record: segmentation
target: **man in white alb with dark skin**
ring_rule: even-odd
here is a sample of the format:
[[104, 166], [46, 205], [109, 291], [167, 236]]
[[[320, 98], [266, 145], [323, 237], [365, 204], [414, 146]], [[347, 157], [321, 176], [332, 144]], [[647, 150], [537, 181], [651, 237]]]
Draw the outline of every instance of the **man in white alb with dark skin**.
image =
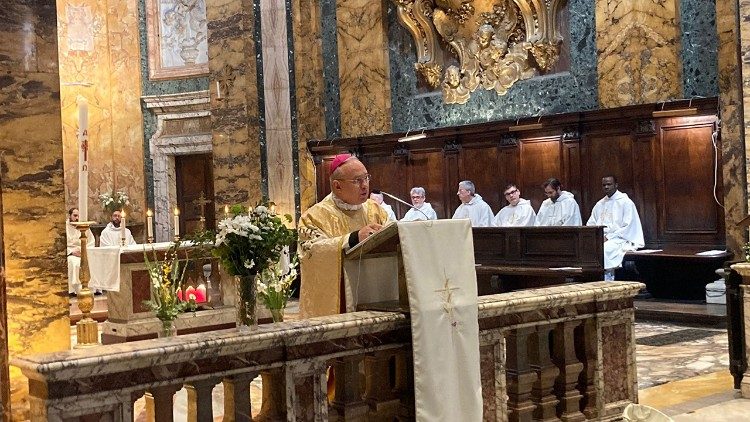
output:
[[605, 176], [602, 180], [602, 185], [605, 196], [597, 202], [587, 223], [588, 226], [604, 226], [604, 258], [605, 280], [614, 280], [615, 269], [621, 266], [623, 258], [626, 252], [635, 250], [644, 247], [645, 243], [639, 215], [635, 205], [628, 195], [619, 191], [616, 176]]
[[510, 203], [501, 209], [494, 218], [493, 225], [499, 227], [510, 227], [533, 226], [536, 218], [536, 214], [529, 200], [521, 198], [521, 193], [515, 184], [508, 184], [503, 191], [505, 199]]

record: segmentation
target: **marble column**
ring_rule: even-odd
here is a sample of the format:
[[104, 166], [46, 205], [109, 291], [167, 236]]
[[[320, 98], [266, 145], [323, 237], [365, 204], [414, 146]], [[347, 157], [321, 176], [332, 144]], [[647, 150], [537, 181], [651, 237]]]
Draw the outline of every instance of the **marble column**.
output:
[[209, 72], [210, 86], [214, 87], [218, 81], [221, 88], [221, 98], [217, 98], [216, 93], [213, 89], [211, 106], [215, 201], [216, 219], [222, 218], [224, 205], [229, 204], [253, 205], [262, 199], [263, 185], [261, 165], [261, 127], [264, 123], [259, 117], [257, 64], [256, 59], [256, 14], [260, 12], [254, 9], [255, 3], [251, 0], [216, 0], [207, 3]]
[[297, 112], [299, 160], [299, 177], [300, 207], [303, 212], [317, 201], [316, 194], [316, 183], [315, 164], [307, 149], [307, 141], [316, 139], [321, 140], [325, 139], [326, 133], [323, 100], [325, 90], [323, 76], [323, 57], [321, 39], [321, 7], [320, 0], [291, 0], [291, 7], [294, 50], [294, 59], [295, 95]]
[[740, 54], [746, 54], [750, 48], [750, 26], [745, 22], [738, 28], [738, 22], [746, 20], [750, 12], [750, 6], [747, 2], [728, 1], [716, 3], [716, 23], [718, 35], [718, 77], [720, 96], [723, 183], [727, 248], [738, 258], [742, 256], [741, 246], [747, 241], [747, 230], [734, 225], [747, 215], [747, 195], [749, 183], [747, 177], [747, 149], [748, 145], [745, 127], [749, 121], [750, 89], [742, 84], [750, 80], [747, 76], [742, 81], [742, 75], [750, 71], [750, 64], [739, 62]]
[[[56, 4], [54, 0], [23, 1], [10, 0], [2, 3], [4, 11], [0, 16], [0, 39], [3, 39], [0, 66], [2, 71], [0, 101], [0, 166], [2, 170], [3, 239], [6, 275], [9, 353], [11, 357], [27, 353], [64, 350], [70, 348], [70, 327], [68, 311], [64, 221], [66, 217], [63, 180], [60, 92], [58, 64]], [[16, 368], [10, 368], [11, 406], [14, 420], [28, 419], [27, 381]]]
[[679, 20], [677, 14], [677, 2], [635, 2], [624, 0], [596, 0], [595, 5], [597, 58], [598, 57], [597, 69], [599, 77], [599, 103], [601, 108], [610, 108], [628, 105], [649, 103], [682, 97], [681, 64], [679, 58]]

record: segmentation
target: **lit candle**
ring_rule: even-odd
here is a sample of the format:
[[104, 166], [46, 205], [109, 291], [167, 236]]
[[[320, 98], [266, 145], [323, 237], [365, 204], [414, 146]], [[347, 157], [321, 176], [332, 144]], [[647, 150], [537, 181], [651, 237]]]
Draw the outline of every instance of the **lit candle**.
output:
[[229, 217], [229, 205], [225, 205], [224, 208], [224, 217], [225, 219]]
[[216, 90], [217, 94], [216, 98], [219, 99], [221, 99], [222, 98], [220, 84], [218, 80], [214, 83], [216, 83]]
[[121, 210], [121, 225], [120, 223], [121, 230], [121, 245], [124, 245], [123, 246], [127, 244], [126, 239], [126, 214], [125, 210]]
[[174, 207], [174, 236], [178, 237], [180, 233], [179, 224], [179, 218], [180, 212], [178, 207]]
[[79, 201], [78, 205], [79, 211], [79, 221], [88, 221], [88, 127], [88, 103], [85, 97], [79, 95], [77, 98], [78, 116], [78, 142], [79, 156], [78, 161], [79, 179], [78, 187]]
[[153, 235], [153, 214], [152, 210], [148, 209], [147, 210], [147, 237], [152, 239]]
[[201, 283], [196, 287], [195, 291], [196, 303], [202, 303], [207, 301], [207, 297], [206, 293], [207, 293], [205, 284]]

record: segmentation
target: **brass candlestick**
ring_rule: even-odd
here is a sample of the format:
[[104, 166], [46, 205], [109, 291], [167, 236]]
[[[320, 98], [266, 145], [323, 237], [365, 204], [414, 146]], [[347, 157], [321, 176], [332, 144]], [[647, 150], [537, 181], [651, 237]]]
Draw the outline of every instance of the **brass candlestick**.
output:
[[99, 345], [97, 323], [92, 319], [90, 314], [94, 305], [94, 296], [89, 288], [90, 274], [88, 263], [87, 250], [87, 238], [86, 234], [89, 229], [91, 224], [96, 224], [92, 221], [70, 223], [80, 231], [81, 251], [79, 277], [81, 288], [77, 296], [78, 300], [78, 306], [82, 313], [83, 317], [76, 325], [77, 339], [76, 348], [90, 347]]

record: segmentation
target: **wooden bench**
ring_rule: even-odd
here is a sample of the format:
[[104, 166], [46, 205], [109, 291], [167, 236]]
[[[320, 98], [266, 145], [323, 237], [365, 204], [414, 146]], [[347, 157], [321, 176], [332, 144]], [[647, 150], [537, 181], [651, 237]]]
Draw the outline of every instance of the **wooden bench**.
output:
[[703, 247], [699, 245], [686, 246], [676, 245], [668, 245], [658, 248], [663, 250], [657, 252], [645, 253], [637, 251], [626, 253], [623, 262], [630, 261], [634, 263], [640, 278], [646, 285], [649, 292], [653, 297], [683, 300], [698, 300], [705, 299], [705, 286], [718, 278], [714, 270], [723, 267], [723, 263], [732, 258], [732, 253], [724, 252], [713, 255], [704, 256], [697, 253], [709, 250], [724, 250], [724, 247]]
[[473, 228], [474, 251], [479, 295], [491, 294], [529, 288], [542, 287], [569, 282], [585, 282], [603, 279], [603, 232], [601, 227], [587, 227], [503, 227]]

